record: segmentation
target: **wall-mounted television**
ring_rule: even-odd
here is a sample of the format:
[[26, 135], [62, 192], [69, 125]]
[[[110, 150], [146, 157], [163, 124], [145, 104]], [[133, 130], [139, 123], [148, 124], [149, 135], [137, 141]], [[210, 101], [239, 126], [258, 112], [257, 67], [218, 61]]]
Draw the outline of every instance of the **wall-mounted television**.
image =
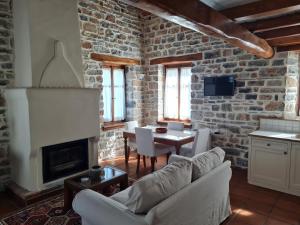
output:
[[234, 95], [236, 83], [235, 78], [234, 76], [230, 75], [231, 76], [210, 77], [205, 77], [204, 80], [204, 96], [232, 96]]

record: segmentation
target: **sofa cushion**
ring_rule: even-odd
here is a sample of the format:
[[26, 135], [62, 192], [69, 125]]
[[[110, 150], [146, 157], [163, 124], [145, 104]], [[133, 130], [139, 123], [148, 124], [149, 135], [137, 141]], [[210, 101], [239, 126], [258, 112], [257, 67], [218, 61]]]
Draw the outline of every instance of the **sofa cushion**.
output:
[[169, 163], [181, 161], [184, 161], [191, 162], [193, 166], [192, 177], [192, 181], [194, 181], [218, 166], [223, 163], [224, 160], [225, 154], [224, 150], [219, 147], [215, 147], [215, 148], [209, 151], [202, 153], [200, 153], [191, 158], [183, 156], [177, 155], [171, 155], [170, 160], [169, 158]]
[[137, 213], [146, 213], [152, 208], [159, 203], [181, 189], [191, 183], [192, 169], [192, 163], [187, 161], [181, 161], [172, 163], [157, 171], [142, 178], [133, 184], [131, 188], [128, 193], [128, 199], [123, 204], [127, 206], [132, 212]]
[[196, 155], [191, 159], [194, 166], [193, 167], [193, 171], [192, 180], [195, 180], [201, 177], [213, 169], [222, 164], [224, 160], [225, 154], [224, 150], [219, 147], [216, 147], [211, 150], [197, 155]]

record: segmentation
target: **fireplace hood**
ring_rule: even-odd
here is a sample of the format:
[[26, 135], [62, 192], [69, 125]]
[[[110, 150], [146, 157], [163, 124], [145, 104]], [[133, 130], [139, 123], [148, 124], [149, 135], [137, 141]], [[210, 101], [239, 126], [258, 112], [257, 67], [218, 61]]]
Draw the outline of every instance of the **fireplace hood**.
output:
[[14, 148], [16, 143], [25, 145], [25, 142], [32, 149], [37, 149], [46, 146], [85, 138], [96, 137], [100, 135], [99, 114], [99, 91], [95, 89], [81, 88], [21, 88], [17, 89], [10, 89], [6, 90], [6, 96], [8, 107], [8, 122], [10, 125], [10, 137], [12, 141], [10, 146]]

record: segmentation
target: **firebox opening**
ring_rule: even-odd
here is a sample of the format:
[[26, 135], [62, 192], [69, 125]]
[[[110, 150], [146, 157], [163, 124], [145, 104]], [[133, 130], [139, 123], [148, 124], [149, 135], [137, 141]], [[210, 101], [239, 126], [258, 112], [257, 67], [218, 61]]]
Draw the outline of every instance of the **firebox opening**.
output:
[[43, 182], [47, 183], [51, 181], [77, 173], [87, 170], [89, 166], [88, 139], [80, 140], [59, 144], [48, 146], [42, 148], [43, 168]]

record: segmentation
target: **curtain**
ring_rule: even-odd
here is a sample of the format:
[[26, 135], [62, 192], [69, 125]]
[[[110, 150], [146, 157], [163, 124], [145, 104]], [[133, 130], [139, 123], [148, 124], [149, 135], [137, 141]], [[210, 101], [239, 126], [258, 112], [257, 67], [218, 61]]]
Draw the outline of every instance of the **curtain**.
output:
[[191, 118], [191, 68], [187, 67], [183, 68], [181, 68], [180, 87], [180, 119], [183, 120], [190, 120]]
[[166, 71], [165, 89], [164, 104], [164, 117], [167, 118], [177, 119], [178, 117], [178, 69], [176, 68], [167, 68]]
[[111, 87], [111, 69], [109, 68], [103, 68], [103, 99], [104, 109], [104, 113], [103, 117], [105, 122], [109, 122], [112, 121], [112, 110], [111, 106], [112, 102]]
[[124, 70], [122, 69], [114, 69], [113, 71], [114, 91], [114, 120], [117, 121], [124, 120], [126, 115], [125, 100], [125, 89]]

